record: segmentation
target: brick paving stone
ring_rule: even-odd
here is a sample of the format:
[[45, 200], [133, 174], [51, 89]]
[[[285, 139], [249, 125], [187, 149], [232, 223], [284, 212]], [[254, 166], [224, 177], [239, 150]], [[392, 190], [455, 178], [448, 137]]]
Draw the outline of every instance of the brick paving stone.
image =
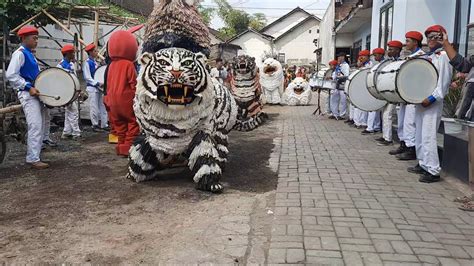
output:
[[329, 265], [418, 265], [423, 263], [438, 265], [474, 265], [474, 214], [461, 212], [451, 198], [463, 195], [447, 181], [427, 185], [417, 181], [417, 176], [406, 172], [407, 167], [412, 166], [412, 162], [397, 161], [387, 153], [392, 147], [380, 147], [375, 144], [372, 136], [362, 136], [359, 131], [349, 127], [343, 123], [310, 115], [315, 107], [279, 107], [272, 109], [279, 113], [271, 122], [280, 135], [274, 142], [275, 147], [269, 162], [272, 169], [278, 172], [278, 184], [276, 192], [274, 214], [267, 263], [283, 263]]

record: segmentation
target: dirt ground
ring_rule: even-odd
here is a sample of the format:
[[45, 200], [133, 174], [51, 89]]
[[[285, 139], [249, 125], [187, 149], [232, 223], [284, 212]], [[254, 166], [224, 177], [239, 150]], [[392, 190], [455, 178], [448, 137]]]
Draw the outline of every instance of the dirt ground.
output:
[[274, 147], [273, 143], [278, 134], [277, 119], [277, 110], [270, 107], [269, 112], [273, 121], [252, 132], [232, 132], [230, 138], [230, 159], [223, 179], [226, 189], [222, 195], [215, 195], [195, 190], [190, 172], [184, 168], [177, 168], [165, 171], [157, 180], [137, 184], [125, 178], [127, 160], [114, 155], [114, 146], [106, 143], [106, 135], [86, 132], [83, 142], [61, 141], [58, 148], [44, 150], [43, 159], [51, 163], [51, 168], [43, 171], [33, 171], [24, 165], [25, 146], [17, 143], [10, 143], [11, 151], [6, 161], [0, 167], [0, 264], [45, 263], [108, 263], [112, 264], [165, 263], [264, 263], [268, 244], [277, 176], [269, 167], [269, 159]]

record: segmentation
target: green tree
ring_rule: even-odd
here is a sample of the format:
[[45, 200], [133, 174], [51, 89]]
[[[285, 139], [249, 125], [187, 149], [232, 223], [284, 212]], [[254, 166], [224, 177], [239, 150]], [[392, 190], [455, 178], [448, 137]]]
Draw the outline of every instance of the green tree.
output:
[[201, 5], [199, 5], [198, 8], [198, 10], [206, 25], [209, 25], [214, 15], [215, 9], [210, 7], [205, 7]]
[[244, 11], [233, 8], [228, 2], [227, 0], [214, 0], [217, 6], [217, 13], [222, 20], [224, 21], [225, 27], [219, 29], [222, 38], [227, 39], [233, 36], [241, 33], [250, 28], [257, 30], [261, 29], [266, 25], [267, 19], [263, 13], [257, 13], [250, 15]]

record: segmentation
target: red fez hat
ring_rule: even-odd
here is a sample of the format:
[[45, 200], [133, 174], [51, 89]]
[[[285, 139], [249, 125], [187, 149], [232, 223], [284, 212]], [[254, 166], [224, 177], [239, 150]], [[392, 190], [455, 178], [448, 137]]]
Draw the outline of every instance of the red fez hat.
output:
[[93, 43], [90, 44], [85, 47], [85, 51], [88, 52], [92, 51], [95, 47], [96, 49], [96, 45]]
[[38, 29], [36, 27], [32, 26], [23, 26], [17, 33], [19, 37], [22, 37], [30, 35], [38, 35]]
[[339, 62], [335, 60], [331, 60], [329, 63], [329, 65], [331, 65], [336, 66], [338, 63]]
[[431, 32], [442, 32], [447, 33], [446, 29], [443, 26], [439, 25], [434, 25], [429, 27], [428, 27], [425, 32], [425, 36], [426, 36]]
[[403, 43], [397, 40], [393, 40], [387, 43], [388, 47], [396, 47], [402, 49], [403, 47]]
[[423, 36], [420, 32], [416, 31], [410, 31], [408, 32], [407, 32], [405, 36], [406, 38], [410, 38], [416, 40], [420, 42], [423, 40]]
[[384, 55], [385, 54], [385, 50], [382, 48], [375, 48], [372, 52], [372, 54], [380, 54]]
[[370, 56], [370, 51], [368, 50], [363, 50], [359, 52], [359, 56]]
[[63, 46], [61, 50], [61, 53], [64, 54], [71, 52], [75, 52], [73, 51], [75, 50], [73, 45], [67, 44]]

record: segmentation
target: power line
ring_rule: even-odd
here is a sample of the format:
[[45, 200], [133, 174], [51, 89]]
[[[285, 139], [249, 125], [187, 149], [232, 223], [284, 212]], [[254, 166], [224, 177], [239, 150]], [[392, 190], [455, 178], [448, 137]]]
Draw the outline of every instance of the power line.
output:
[[[288, 8], [270, 7], [248, 7], [250, 6], [244, 7], [245, 6], [237, 7], [233, 6], [233, 8], [238, 9], [242, 9], [261, 10], [292, 10], [295, 8]], [[327, 8], [311, 8], [307, 9], [304, 9], [308, 11], [315, 10], [313, 11], [322, 10], [327, 10]], [[218, 8], [218, 6], [212, 5], [201, 5], [205, 7]]]

